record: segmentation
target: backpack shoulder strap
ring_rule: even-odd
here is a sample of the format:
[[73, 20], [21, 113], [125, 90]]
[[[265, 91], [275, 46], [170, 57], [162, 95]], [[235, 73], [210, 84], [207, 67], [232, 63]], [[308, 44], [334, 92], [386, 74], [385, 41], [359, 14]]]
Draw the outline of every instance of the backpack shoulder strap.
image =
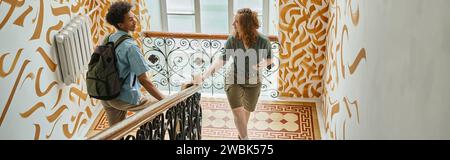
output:
[[114, 44], [114, 49], [116, 49], [121, 43], [127, 39], [133, 38], [129, 35], [122, 35]]
[[107, 44], [109, 41], [109, 39], [111, 35], [110, 33], [107, 37], [105, 37], [104, 41], [103, 39], [103, 44]]
[[[127, 39], [132, 39], [132, 37], [130, 35], [126, 34], [127, 35], [122, 35], [114, 44], [114, 50], [116, 50], [116, 49], [121, 43]], [[130, 73], [123, 79], [122, 80], [122, 85], [128, 77], [129, 77]], [[135, 84], [136, 80], [136, 75], [133, 83], [134, 84]], [[134, 87], [134, 85], [132, 86]]]

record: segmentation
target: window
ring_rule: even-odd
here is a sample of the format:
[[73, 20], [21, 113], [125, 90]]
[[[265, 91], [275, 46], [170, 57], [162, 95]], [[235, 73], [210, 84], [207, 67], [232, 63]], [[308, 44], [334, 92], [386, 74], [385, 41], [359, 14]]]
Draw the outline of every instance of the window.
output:
[[225, 0], [201, 0], [200, 2], [201, 8], [200, 6], [201, 20], [201, 32], [203, 33], [214, 34], [225, 34], [229, 33], [228, 10], [228, 2]]
[[150, 11], [151, 21], [150, 27], [152, 31], [184, 32], [191, 33], [223, 34], [232, 33], [232, 24], [234, 16], [238, 9], [243, 8], [250, 8], [258, 13], [258, 17], [261, 26], [259, 31], [265, 34], [276, 35], [277, 16], [278, 12], [276, 8], [276, 0], [146, 0]]
[[146, 2], [149, 11], [150, 17], [150, 30], [153, 31], [162, 31], [163, 29], [161, 15], [160, 17], [161, 10], [160, 5], [161, 7], [160, 0], [147, 0], [147, 4]]
[[194, 0], [167, 0], [166, 9], [168, 26], [168, 30], [172, 32], [196, 32], [196, 21]]

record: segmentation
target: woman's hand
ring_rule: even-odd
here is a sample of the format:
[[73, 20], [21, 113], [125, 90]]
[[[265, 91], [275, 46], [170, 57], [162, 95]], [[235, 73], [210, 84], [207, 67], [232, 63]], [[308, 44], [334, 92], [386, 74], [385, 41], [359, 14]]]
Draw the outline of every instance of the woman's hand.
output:
[[272, 60], [270, 59], [266, 60], [263, 60], [258, 64], [252, 66], [252, 68], [256, 70], [260, 70], [263, 69], [272, 64]]
[[193, 80], [190, 83], [197, 85], [201, 85], [205, 79], [212, 75], [213, 74], [222, 67], [223, 67], [225, 63], [224, 60], [220, 59], [216, 59], [212, 65], [208, 68], [206, 72], [202, 74], [198, 74], [193, 76]]
[[190, 82], [193, 84], [195, 84], [198, 85], [196, 84], [201, 85], [203, 82], [203, 76], [200, 74], [195, 75], [193, 76], [193, 80]]

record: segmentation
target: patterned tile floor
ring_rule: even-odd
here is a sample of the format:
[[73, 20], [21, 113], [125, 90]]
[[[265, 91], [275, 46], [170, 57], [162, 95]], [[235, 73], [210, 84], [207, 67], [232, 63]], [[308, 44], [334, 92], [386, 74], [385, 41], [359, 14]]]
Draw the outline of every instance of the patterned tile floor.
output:
[[[253, 112], [249, 120], [248, 129], [249, 138], [253, 140], [316, 140], [320, 139], [320, 134], [318, 125], [317, 114], [314, 103], [284, 102], [271, 102], [263, 101], [258, 104], [255, 112]], [[202, 140], [236, 140], [238, 134], [234, 124], [233, 116], [226, 100], [224, 99], [210, 99], [202, 98], [202, 109], [203, 113], [202, 126]], [[96, 121], [87, 136], [89, 137], [108, 127], [108, 123], [104, 111], [99, 115], [101, 115]]]

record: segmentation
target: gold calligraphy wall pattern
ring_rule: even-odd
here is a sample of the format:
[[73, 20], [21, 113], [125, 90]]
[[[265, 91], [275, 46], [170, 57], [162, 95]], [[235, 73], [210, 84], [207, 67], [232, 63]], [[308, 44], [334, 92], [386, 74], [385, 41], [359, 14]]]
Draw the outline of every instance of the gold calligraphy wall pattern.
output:
[[[355, 122], [355, 124], [360, 124], [358, 98], [349, 98], [348, 93], [336, 91], [339, 89], [343, 90], [342, 82], [350, 82], [349, 78], [358, 73], [358, 67], [366, 62], [366, 49], [348, 42], [352, 39], [351, 32], [359, 29], [360, 15], [359, 0], [330, 0], [330, 20], [327, 29], [328, 30], [326, 60], [325, 75], [323, 80], [325, 85], [322, 100], [325, 103], [322, 105], [323, 117], [325, 124], [325, 132], [329, 139], [346, 139], [346, 131], [349, 126], [350, 121]], [[357, 53], [351, 53], [348, 48], [350, 48], [357, 51]], [[348, 50], [344, 50], [346, 47]]]
[[[78, 134], [83, 127], [88, 129], [87, 123], [94, 119], [100, 108], [99, 101], [90, 98], [87, 94], [84, 75], [79, 75], [77, 83], [67, 86], [58, 80], [59, 62], [53, 47], [53, 36], [76, 15], [84, 15], [92, 11], [88, 18], [92, 21], [91, 32], [94, 45], [98, 45], [105, 36], [115, 31], [114, 27], [107, 24], [105, 18], [109, 7], [113, 1], [103, 0], [37, 0], [33, 1], [17, 0], [1, 0], [0, 5], [0, 32], [1, 36], [0, 57], [0, 83], [1, 87], [0, 102], [0, 138], [5, 138], [19, 132], [15, 132], [6, 127], [20, 125], [20, 133], [27, 134], [29, 139], [66, 139], [85, 138]], [[139, 39], [139, 32], [149, 28], [150, 20], [145, 2], [141, 0], [127, 0], [134, 5], [133, 12], [137, 15], [138, 27], [133, 36]], [[12, 41], [9, 36], [14, 36]], [[23, 128], [30, 128], [24, 131]]]
[[140, 29], [143, 31], [150, 31], [150, 18], [151, 18], [149, 14], [149, 12], [146, 1], [145, 0], [141, 0], [139, 5], [140, 9], [139, 13], [140, 17], [139, 23], [140, 21], [141, 25], [139, 26], [143, 27]]
[[321, 97], [323, 89], [322, 79], [325, 66], [325, 57], [328, 19], [328, 0], [279, 0], [279, 8], [280, 12], [279, 19], [279, 37], [281, 45], [280, 60], [281, 58], [278, 81], [278, 89], [283, 97], [317, 98]]

